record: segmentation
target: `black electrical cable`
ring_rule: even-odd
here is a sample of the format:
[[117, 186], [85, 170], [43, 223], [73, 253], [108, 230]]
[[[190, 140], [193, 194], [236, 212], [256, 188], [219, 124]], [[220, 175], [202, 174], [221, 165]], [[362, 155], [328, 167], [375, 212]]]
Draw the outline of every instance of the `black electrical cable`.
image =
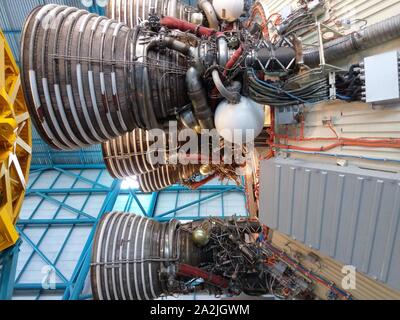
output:
[[247, 75], [249, 80], [249, 94], [252, 99], [260, 103], [268, 104], [272, 106], [279, 106], [296, 105], [300, 103], [312, 103], [324, 100], [329, 99], [329, 86], [327, 78], [320, 79], [309, 83], [297, 89], [291, 89], [285, 88], [285, 83], [281, 83], [277, 82], [273, 83], [268, 83], [257, 79], [254, 73], [249, 71]]

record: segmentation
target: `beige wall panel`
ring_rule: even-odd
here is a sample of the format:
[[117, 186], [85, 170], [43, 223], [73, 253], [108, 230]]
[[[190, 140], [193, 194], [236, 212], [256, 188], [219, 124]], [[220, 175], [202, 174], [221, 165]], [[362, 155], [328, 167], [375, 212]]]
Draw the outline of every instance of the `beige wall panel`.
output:
[[[309, 248], [279, 232], [273, 230], [272, 240], [273, 244], [283, 250], [293, 258], [293, 256], [299, 253], [305, 257], [310, 252], [316, 254], [320, 259], [321, 263], [315, 264], [309, 262], [303, 261], [304, 266], [326, 278], [332, 281], [341, 289], [341, 283], [344, 276], [341, 271], [344, 266], [329, 258], [322, 255], [317, 251]], [[400, 300], [400, 292], [394, 290], [386, 286], [380, 282], [372, 279], [357, 271], [356, 282], [356, 290], [347, 290], [355, 299], [370, 300], [376, 299], [383, 300]], [[315, 291], [315, 293], [322, 299], [326, 299], [327, 295], [327, 289], [319, 284]]]

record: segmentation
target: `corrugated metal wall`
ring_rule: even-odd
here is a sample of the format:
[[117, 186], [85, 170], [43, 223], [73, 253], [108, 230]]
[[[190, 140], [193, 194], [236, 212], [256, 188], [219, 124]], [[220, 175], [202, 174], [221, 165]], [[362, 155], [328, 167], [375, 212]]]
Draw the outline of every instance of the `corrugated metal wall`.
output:
[[342, 263], [355, 266], [360, 271], [400, 291], [400, 277], [398, 273], [400, 262], [400, 174], [365, 170], [355, 167], [342, 167], [298, 160], [278, 159], [262, 161], [260, 175], [260, 191], [263, 196], [260, 201], [260, 220], [272, 229], [276, 229]]
[[[343, 276], [340, 271], [342, 266], [332, 259], [356, 266], [358, 271], [365, 272], [370, 278], [360, 273], [360, 286], [353, 293], [356, 298], [381, 299], [400, 298], [399, 294], [383, 286], [382, 282], [400, 290], [400, 281], [398, 274], [400, 260], [398, 243], [400, 242], [398, 229], [400, 212], [397, 193], [399, 189], [400, 155], [398, 149], [385, 148], [339, 147], [327, 152], [305, 152], [293, 150], [287, 153], [283, 150], [278, 155], [278, 159], [271, 160], [269, 170], [264, 163], [260, 186], [261, 202], [260, 215], [273, 230], [273, 239], [280, 248], [287, 249], [286, 245], [289, 241], [306, 253], [311, 251], [332, 258], [324, 258], [327, 266], [320, 272], [339, 284]], [[335, 138], [335, 133], [340, 137], [352, 138], [369, 137], [400, 137], [400, 104], [389, 107], [376, 106], [360, 103], [349, 103], [336, 101], [307, 106], [304, 111], [304, 138], [325, 137]], [[338, 1], [328, 0], [329, 12], [323, 20], [332, 19], [328, 24], [332, 26], [335, 20], [349, 19], [354, 23], [350, 30], [339, 30], [346, 34], [356, 31], [366, 23], [371, 25], [400, 13], [400, 1], [390, 0], [346, 0]], [[387, 51], [399, 49], [400, 41], [396, 40], [362, 52], [341, 61], [334, 61], [335, 65], [344, 66], [359, 62], [365, 57]], [[262, 1], [271, 14], [277, 12], [288, 13], [288, 6], [296, 7], [297, 1], [282, 0]], [[320, 148], [331, 143], [324, 141], [287, 141], [283, 138], [280, 142], [294, 146]], [[301, 124], [275, 126], [280, 135], [301, 136]], [[304, 42], [308, 43], [314, 39], [312, 35], [303, 37]], [[303, 162], [294, 159], [308, 160]]]

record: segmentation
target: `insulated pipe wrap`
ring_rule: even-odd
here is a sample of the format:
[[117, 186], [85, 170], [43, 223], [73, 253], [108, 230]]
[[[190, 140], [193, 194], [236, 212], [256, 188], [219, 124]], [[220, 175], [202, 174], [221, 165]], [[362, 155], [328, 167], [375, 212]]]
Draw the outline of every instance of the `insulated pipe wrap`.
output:
[[210, 129], [214, 128], [214, 123], [213, 114], [208, 104], [207, 94], [203, 84], [201, 78], [200, 74], [196, 68], [192, 67], [187, 71], [186, 78], [186, 84], [188, 92], [188, 95], [192, 103], [194, 114], [200, 125], [202, 129]]
[[233, 91], [228, 90], [224, 85], [219, 74], [218, 70], [213, 70], [212, 73], [212, 78], [217, 89], [224, 98], [230, 103], [236, 104], [240, 101], [241, 97], [240, 93]]
[[[364, 29], [341, 38], [336, 39], [325, 44], [324, 47], [326, 61], [333, 61], [341, 59], [358, 51], [367, 49], [373, 47], [400, 37], [400, 15], [395, 16], [370, 26]], [[319, 51], [318, 49], [304, 53], [304, 63], [310, 66], [314, 66], [320, 64]]]
[[177, 263], [189, 263], [196, 266], [204, 259], [204, 254], [192, 243], [189, 232], [179, 229], [179, 221], [172, 220], [167, 223], [162, 223], [137, 215], [118, 212], [112, 212], [102, 217], [96, 229], [93, 243], [90, 276], [94, 300], [145, 300], [154, 299], [169, 292], [168, 283], [168, 277], [159, 275]]

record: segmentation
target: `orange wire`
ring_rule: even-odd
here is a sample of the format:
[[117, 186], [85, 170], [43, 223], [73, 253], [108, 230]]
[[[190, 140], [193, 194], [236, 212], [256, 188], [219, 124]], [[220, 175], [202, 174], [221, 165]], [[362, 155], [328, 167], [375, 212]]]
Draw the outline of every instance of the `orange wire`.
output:
[[274, 25], [278, 25], [282, 22], [282, 18], [281, 14], [277, 13], [272, 13], [274, 14], [271, 14], [267, 20], [268, 23], [270, 21], [272, 17], [277, 16], [277, 20], [276, 18], [274, 22], [273, 21]]
[[269, 39], [268, 21], [265, 15], [264, 9], [260, 3], [258, 3], [253, 7], [252, 12], [252, 13], [248, 22], [247, 24], [248, 28], [253, 21], [257, 13], [259, 14], [262, 20], [262, 26], [261, 24], [262, 30], [262, 34], [263, 32], [264, 39]]
[[[304, 137], [304, 122], [302, 119], [300, 129], [300, 136], [289, 136], [288, 134], [284, 135], [276, 135], [275, 137], [278, 139], [283, 139], [289, 141], [303, 142], [312, 141], [335, 141], [342, 142], [340, 141], [352, 142], [356, 142], [361, 144], [380, 143], [387, 144], [385, 143], [394, 144], [400, 143], [400, 139], [393, 138], [389, 137], [371, 137], [349, 138], [343, 137], [341, 138], [333, 127], [331, 123], [328, 124], [329, 128], [335, 135], [335, 137], [309, 137], [311, 138]], [[375, 139], [372, 142], [371, 139]]]
[[329, 125], [328, 125], [332, 132], [335, 134], [336, 138], [340, 139], [339, 138], [339, 137], [336, 131], [333, 127], [331, 122], [329, 122]]
[[287, 145], [279, 144], [272, 145], [277, 148], [284, 149], [289, 149], [303, 151], [319, 152], [324, 151], [328, 151], [338, 147], [345, 146], [369, 147], [374, 148], [400, 148], [400, 140], [395, 142], [393, 141], [372, 141], [368, 142], [358, 141], [353, 141], [343, 140], [333, 144], [326, 146], [322, 146], [318, 148], [304, 147]]

